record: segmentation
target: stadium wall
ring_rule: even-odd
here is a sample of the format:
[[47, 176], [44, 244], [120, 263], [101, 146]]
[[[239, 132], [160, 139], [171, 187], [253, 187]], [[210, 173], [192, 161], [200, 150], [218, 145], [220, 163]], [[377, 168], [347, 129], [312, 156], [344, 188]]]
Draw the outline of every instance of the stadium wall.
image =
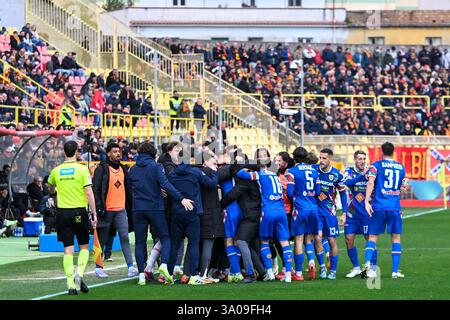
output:
[[22, 28], [25, 24], [25, 12], [26, 8], [25, 4], [26, 0], [2, 0], [0, 3], [0, 26]]
[[347, 43], [352, 44], [358, 44], [369, 43], [369, 37], [384, 37], [384, 45], [410, 45], [415, 46], [420, 44], [425, 45], [429, 45], [427, 38], [441, 38], [441, 45], [450, 45], [450, 27], [385, 27], [377, 29], [368, 29], [364, 27], [358, 27], [354, 28], [348, 28], [348, 36]]

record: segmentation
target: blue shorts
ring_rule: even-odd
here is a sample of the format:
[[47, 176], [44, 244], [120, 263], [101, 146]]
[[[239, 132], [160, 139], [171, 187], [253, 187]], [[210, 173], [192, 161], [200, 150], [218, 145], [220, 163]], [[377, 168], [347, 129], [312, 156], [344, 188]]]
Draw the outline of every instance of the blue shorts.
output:
[[339, 229], [338, 220], [336, 215], [332, 216], [331, 214], [326, 214], [328, 215], [320, 215], [320, 218], [322, 223], [322, 227], [323, 237], [330, 238], [339, 236]]
[[276, 232], [276, 238], [281, 241], [285, 241], [289, 240], [290, 236], [289, 229], [286, 212], [285, 210], [272, 210], [266, 211], [263, 209], [260, 220], [260, 236], [261, 240], [266, 240], [275, 238], [273, 237]]
[[346, 221], [344, 228], [344, 234], [361, 234], [365, 236], [369, 235], [368, 231], [369, 225], [369, 217], [357, 217], [359, 218], [351, 217], [347, 216]]
[[225, 209], [223, 212], [223, 217], [225, 232], [226, 238], [235, 238], [236, 236], [239, 224], [243, 218], [243, 213], [239, 210], [229, 210]]
[[369, 219], [369, 235], [373, 235], [384, 234], [386, 229], [387, 224], [387, 229], [389, 234], [395, 233], [396, 234], [402, 234], [402, 223], [401, 210], [374, 210], [374, 212]]
[[318, 231], [321, 230], [320, 223], [320, 219], [318, 219], [318, 210], [304, 210], [294, 209], [291, 219], [291, 236], [295, 236], [307, 234], [318, 234]]

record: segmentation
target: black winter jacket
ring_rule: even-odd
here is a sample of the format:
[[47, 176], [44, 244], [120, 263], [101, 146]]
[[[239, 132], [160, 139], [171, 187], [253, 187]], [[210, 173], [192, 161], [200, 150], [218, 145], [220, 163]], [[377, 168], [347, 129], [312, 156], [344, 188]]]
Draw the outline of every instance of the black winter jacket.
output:
[[[201, 218], [200, 238], [205, 239], [224, 238], [225, 234], [222, 211], [218, 192], [218, 188], [207, 188], [202, 186], [201, 190], [202, 196], [203, 214]], [[212, 171], [210, 168], [202, 167], [201, 170], [208, 176], [212, 179]]]
[[[245, 180], [238, 178], [235, 174], [241, 169], [245, 167], [242, 165], [231, 165], [229, 171], [229, 178], [234, 177], [235, 185], [232, 190], [225, 195], [221, 201], [221, 207], [224, 208], [234, 201], [237, 200], [240, 207], [243, 213], [245, 219], [249, 221], [259, 221], [261, 213], [261, 195], [259, 186], [256, 181], [251, 181]], [[227, 176], [226, 177], [223, 170], [220, 178], [226, 180]]]

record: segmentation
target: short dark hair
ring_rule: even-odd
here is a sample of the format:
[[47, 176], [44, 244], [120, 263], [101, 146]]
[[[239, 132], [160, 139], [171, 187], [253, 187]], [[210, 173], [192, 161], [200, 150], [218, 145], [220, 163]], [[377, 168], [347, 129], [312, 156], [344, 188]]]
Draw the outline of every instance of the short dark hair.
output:
[[306, 149], [302, 147], [297, 147], [293, 152], [293, 157], [296, 163], [298, 163], [305, 162], [307, 157], [308, 153]]
[[333, 152], [332, 150], [328, 148], [325, 148], [321, 150], [320, 153], [325, 153], [329, 155], [329, 156], [333, 156]]
[[162, 143], [161, 145], [161, 149], [162, 153], [166, 153], [168, 152], [167, 147], [168, 147], [168, 143]]
[[149, 155], [153, 158], [155, 158], [157, 151], [153, 144], [149, 142], [144, 142], [139, 146], [138, 151], [138, 153], [141, 154], [145, 154]]
[[73, 157], [78, 149], [78, 146], [77, 142], [73, 141], [69, 141], [64, 144], [64, 152], [66, 156], [66, 157], [70, 158]]
[[7, 168], [11, 168], [11, 166], [7, 164], [3, 165], [3, 170], [5, 170]]
[[366, 156], [366, 153], [362, 150], [358, 150], [354, 152], [354, 159], [356, 159], [358, 155], [362, 155]]
[[388, 156], [393, 156], [395, 147], [394, 146], [393, 144], [389, 142], [385, 142], [381, 147], [383, 155]]
[[108, 153], [114, 148], [119, 148], [120, 150], [120, 147], [118, 143], [114, 142], [110, 142], [107, 146], [106, 149], [106, 153]]

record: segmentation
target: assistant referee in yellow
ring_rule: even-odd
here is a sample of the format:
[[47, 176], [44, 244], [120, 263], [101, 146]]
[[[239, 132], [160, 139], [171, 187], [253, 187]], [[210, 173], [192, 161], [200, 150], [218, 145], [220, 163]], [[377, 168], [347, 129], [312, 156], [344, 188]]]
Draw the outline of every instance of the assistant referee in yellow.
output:
[[[89, 259], [89, 216], [87, 210], [87, 204], [89, 204], [92, 215], [92, 226], [96, 228], [97, 220], [95, 204], [90, 173], [86, 166], [76, 163], [76, 153], [78, 146], [75, 141], [65, 142], [64, 149], [66, 160], [51, 171], [48, 181], [51, 193], [55, 194], [55, 186], [57, 193], [57, 214], [56, 219], [57, 235], [58, 241], [63, 242], [64, 248], [64, 256], [63, 260], [64, 270], [67, 280], [68, 291], [69, 295], [78, 295], [77, 286], [82, 293], [88, 293], [88, 288], [83, 279], [84, 272]], [[73, 259], [74, 251], [74, 236], [76, 236], [80, 250], [78, 258], [78, 267], [77, 274], [75, 274]]]

